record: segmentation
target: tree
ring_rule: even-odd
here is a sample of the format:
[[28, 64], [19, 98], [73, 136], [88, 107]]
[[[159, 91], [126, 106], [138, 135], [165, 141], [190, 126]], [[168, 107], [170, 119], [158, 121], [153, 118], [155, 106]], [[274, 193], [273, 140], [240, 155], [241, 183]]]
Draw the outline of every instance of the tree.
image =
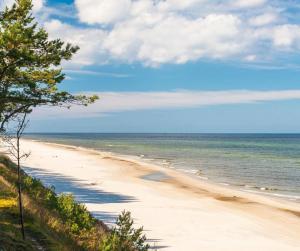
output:
[[116, 225], [109, 234], [103, 241], [102, 245], [100, 247], [100, 251], [145, 251], [149, 250], [150, 246], [145, 243], [147, 238], [143, 234], [143, 227], [136, 229], [133, 227], [134, 223], [131, 217], [131, 213], [129, 212], [123, 211], [119, 216], [117, 220]]
[[0, 130], [4, 130], [5, 125], [12, 119], [21, 113], [30, 113], [34, 107], [45, 105], [56, 106], [65, 106], [69, 107], [72, 104], [87, 105], [95, 101], [99, 97], [95, 96], [73, 95], [65, 91], [60, 91], [58, 85], [63, 81], [65, 77], [60, 66], [63, 60], [70, 60], [79, 48], [68, 43], [66, 44], [59, 39], [54, 40], [50, 40], [46, 31], [39, 26], [32, 15], [32, 0], [16, 0], [15, 4], [10, 8], [6, 8], [0, 15]]
[[17, 168], [17, 179], [18, 199], [19, 209], [20, 223], [23, 240], [25, 239], [24, 218], [23, 212], [22, 197], [22, 188], [21, 165], [21, 160], [28, 157], [30, 155], [27, 153], [22, 153], [21, 150], [20, 144], [20, 140], [26, 127], [28, 123], [26, 119], [27, 113], [23, 113], [25, 114], [19, 114], [19, 115], [16, 119], [15, 124], [16, 122], [16, 126], [14, 131], [1, 137], [7, 149], [6, 153], [13, 157], [16, 162]]

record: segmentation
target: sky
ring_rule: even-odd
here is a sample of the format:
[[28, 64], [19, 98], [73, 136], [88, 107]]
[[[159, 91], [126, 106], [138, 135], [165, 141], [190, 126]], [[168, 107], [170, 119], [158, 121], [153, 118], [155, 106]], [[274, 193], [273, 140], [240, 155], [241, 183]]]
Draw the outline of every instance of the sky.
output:
[[[75, 94], [99, 94], [100, 100], [88, 107], [73, 107], [69, 109], [37, 108], [30, 117], [29, 132], [154, 132], [251, 133], [295, 133], [300, 131], [300, 1], [293, 0], [127, 0], [34, 0], [33, 13], [40, 25], [48, 31], [51, 39], [60, 38], [81, 48], [71, 61], [62, 63], [66, 78], [59, 88]], [[0, 8], [12, 4], [13, 0], [0, 0]]]

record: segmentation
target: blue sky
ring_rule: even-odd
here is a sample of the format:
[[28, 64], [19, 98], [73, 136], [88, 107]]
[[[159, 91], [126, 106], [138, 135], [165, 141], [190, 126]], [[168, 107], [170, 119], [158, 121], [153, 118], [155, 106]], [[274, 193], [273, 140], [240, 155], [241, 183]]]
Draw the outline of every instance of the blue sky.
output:
[[[29, 130], [33, 132], [236, 132], [300, 132], [300, 53], [300, 22], [299, 18], [300, 2], [291, 0], [284, 1], [274, 0], [232, 0], [223, 1], [215, 0], [167, 0], [163, 1], [141, 0], [136, 1], [122, 0], [35, 0], [34, 14], [49, 33], [51, 38], [59, 37], [66, 41], [79, 45], [81, 49], [71, 62], [64, 62], [64, 67], [67, 78], [60, 88], [75, 93], [98, 93], [102, 99], [96, 104], [85, 109], [75, 107], [70, 110], [39, 109], [33, 113]], [[6, 0], [4, 4], [10, 4], [11, 0]]]

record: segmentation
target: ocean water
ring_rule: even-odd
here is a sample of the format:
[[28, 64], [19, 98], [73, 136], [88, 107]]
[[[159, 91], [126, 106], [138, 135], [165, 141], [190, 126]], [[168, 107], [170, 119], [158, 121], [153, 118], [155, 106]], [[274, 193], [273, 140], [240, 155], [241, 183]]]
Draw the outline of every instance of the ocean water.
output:
[[81, 134], [27, 134], [25, 137], [38, 140], [72, 145], [91, 148], [114, 153], [133, 156], [161, 165], [167, 168], [175, 168], [199, 177], [201, 179], [207, 179], [220, 184], [237, 187], [239, 189], [283, 198], [300, 202], [300, 134]]

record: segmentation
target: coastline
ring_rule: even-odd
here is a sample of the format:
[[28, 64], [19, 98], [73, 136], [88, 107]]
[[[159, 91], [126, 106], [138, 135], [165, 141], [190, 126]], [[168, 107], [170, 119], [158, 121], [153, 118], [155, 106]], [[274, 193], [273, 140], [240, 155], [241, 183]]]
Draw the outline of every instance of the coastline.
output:
[[[248, 186], [247, 184], [243, 184], [235, 185], [230, 183], [218, 182], [208, 177], [197, 174], [198, 170], [193, 170], [178, 168], [173, 167], [169, 165], [164, 166], [164, 162], [159, 163], [154, 161], [154, 159], [148, 159], [142, 158], [145, 156], [123, 154], [114, 152], [101, 150], [90, 147], [78, 146], [74, 145], [34, 139], [27, 138], [29, 139], [23, 139], [23, 141], [28, 141], [47, 144], [68, 149], [83, 150], [81, 151], [91, 152], [104, 155], [110, 158], [117, 160], [125, 160], [129, 162], [133, 162], [137, 164], [145, 167], [146, 166], [151, 168], [162, 174], [162, 176], [168, 176], [164, 174], [169, 172], [172, 174], [180, 175], [180, 177], [187, 177], [192, 178], [194, 182], [199, 182], [203, 185], [208, 185], [213, 186], [213, 189], [221, 189], [223, 194], [225, 189], [225, 191], [233, 193], [239, 192], [247, 197], [253, 195], [274, 201], [279, 201], [280, 203], [284, 203], [293, 204], [296, 208], [300, 210], [300, 195], [296, 196], [291, 194], [284, 194], [277, 190], [269, 189], [267, 185], [263, 187]], [[153, 175], [158, 176], [155, 181], [159, 181], [159, 175]], [[161, 181], [165, 181], [166, 177], [162, 177]], [[139, 178], [143, 178], [142, 176]]]
[[[90, 211], [96, 216], [105, 218], [104, 222], [110, 224], [118, 213], [124, 209], [131, 211], [138, 225], [144, 225], [147, 237], [156, 243], [156, 247], [160, 250], [197, 250], [201, 248], [205, 250], [252, 250], [256, 248], [262, 250], [296, 250], [300, 245], [300, 207], [299, 203], [278, 199], [237, 190], [232, 187], [221, 186], [192, 176], [170, 168], [163, 167], [127, 157], [90, 149], [53, 143], [46, 143], [23, 139], [22, 144], [25, 151], [31, 151], [32, 155], [24, 162], [25, 170], [49, 184], [56, 186], [58, 192], [71, 190], [79, 200], [85, 203]], [[158, 178], [154, 176], [158, 173]], [[94, 199], [90, 199], [91, 194]]]

